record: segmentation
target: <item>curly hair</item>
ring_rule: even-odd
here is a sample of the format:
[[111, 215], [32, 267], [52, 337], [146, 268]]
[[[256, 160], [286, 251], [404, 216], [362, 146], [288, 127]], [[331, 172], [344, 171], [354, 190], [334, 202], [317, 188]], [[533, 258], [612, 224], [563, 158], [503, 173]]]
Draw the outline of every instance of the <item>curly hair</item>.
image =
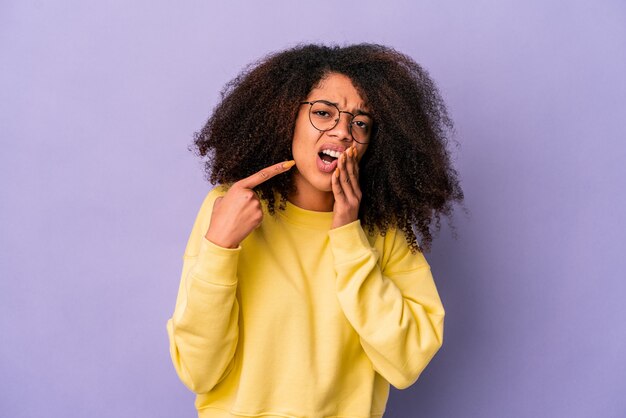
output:
[[[221, 99], [203, 128], [195, 134], [191, 150], [208, 159], [205, 164], [207, 179], [212, 183], [228, 184], [239, 180], [277, 162], [292, 159], [291, 146], [300, 102], [330, 73], [339, 73], [348, 77], [367, 104], [375, 121], [374, 132], [367, 151], [361, 160], [359, 181], [362, 192], [359, 219], [370, 234], [376, 230], [383, 235], [392, 227], [402, 230], [412, 251], [429, 250], [434, 232], [439, 231], [441, 216], [451, 217], [454, 202], [462, 202], [463, 196], [457, 173], [452, 166], [448, 149], [449, 135], [453, 130], [453, 124], [437, 88], [424, 69], [408, 56], [389, 47], [373, 44], [343, 46], [301, 45], [269, 55], [247, 67], [222, 90]], [[267, 201], [269, 213], [284, 209], [287, 197], [295, 188], [292, 176], [277, 176], [255, 188], [260, 198]], [[421, 246], [416, 243], [419, 234]]]

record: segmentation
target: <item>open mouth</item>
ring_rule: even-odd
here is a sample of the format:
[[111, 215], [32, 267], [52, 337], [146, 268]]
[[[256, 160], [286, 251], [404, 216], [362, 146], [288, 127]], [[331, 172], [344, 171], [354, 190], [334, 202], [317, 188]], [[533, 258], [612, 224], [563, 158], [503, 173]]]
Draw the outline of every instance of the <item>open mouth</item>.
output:
[[343, 153], [338, 151], [327, 149], [318, 152], [318, 162], [317, 164], [320, 171], [327, 173], [334, 171], [337, 166], [339, 156]]
[[318, 154], [321, 160], [326, 164], [330, 164], [334, 161], [338, 159], [341, 154], [341, 153], [336, 151], [330, 150], [324, 150], [318, 153]]

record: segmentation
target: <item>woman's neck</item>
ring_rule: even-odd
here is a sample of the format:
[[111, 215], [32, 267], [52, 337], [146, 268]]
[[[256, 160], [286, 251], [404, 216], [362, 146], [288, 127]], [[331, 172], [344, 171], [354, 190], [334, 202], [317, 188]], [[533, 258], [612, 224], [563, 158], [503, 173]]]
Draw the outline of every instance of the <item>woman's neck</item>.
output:
[[288, 196], [288, 201], [297, 207], [308, 210], [322, 212], [332, 212], [334, 205], [334, 197], [332, 192], [326, 192], [314, 189], [312, 190], [302, 190], [302, 188], [298, 188], [298, 190]]

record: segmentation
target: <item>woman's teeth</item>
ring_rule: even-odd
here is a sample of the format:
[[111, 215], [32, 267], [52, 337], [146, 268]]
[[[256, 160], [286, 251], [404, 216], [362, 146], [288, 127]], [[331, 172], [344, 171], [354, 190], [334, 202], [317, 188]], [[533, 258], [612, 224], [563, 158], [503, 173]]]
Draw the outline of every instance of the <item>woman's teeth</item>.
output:
[[320, 152], [322, 153], [320, 154], [324, 154], [335, 158], [340, 158], [338, 157], [342, 154], [341, 153], [336, 151], [330, 150], [324, 150]]

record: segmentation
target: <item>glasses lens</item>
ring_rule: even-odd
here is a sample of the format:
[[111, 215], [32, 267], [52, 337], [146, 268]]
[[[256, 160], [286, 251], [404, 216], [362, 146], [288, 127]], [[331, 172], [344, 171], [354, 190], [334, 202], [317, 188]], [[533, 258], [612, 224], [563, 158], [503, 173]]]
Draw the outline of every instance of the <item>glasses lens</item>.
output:
[[310, 109], [310, 120], [313, 126], [320, 131], [324, 131], [332, 129], [336, 125], [339, 118], [339, 112], [337, 108], [331, 104], [323, 102], [315, 102]]
[[371, 135], [371, 133], [373, 123], [372, 119], [368, 116], [364, 115], [358, 115], [354, 117], [352, 122], [351, 133], [355, 140], [361, 142], [368, 142]]

